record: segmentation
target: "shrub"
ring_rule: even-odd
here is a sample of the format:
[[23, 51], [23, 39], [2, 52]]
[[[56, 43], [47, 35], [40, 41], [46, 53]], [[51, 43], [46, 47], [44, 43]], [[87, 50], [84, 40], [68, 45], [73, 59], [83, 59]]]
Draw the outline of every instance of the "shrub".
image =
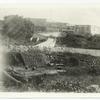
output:
[[34, 32], [34, 26], [32, 22], [20, 16], [16, 15], [12, 15], [10, 16], [6, 16], [4, 19], [3, 30], [2, 34], [9, 37], [18, 41], [23, 41], [21, 40], [26, 41], [27, 40], [28, 41]]

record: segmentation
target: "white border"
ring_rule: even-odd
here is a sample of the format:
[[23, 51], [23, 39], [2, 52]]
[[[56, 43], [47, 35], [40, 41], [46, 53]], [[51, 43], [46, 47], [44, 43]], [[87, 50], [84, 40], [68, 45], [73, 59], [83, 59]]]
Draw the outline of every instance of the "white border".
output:
[[30, 3], [31, 5], [31, 3], [44, 4], [42, 3], [47, 4], [45, 3], [51, 4], [49, 3], [53, 4], [57, 4], [60, 3], [58, 4], [65, 3], [63, 4], [68, 3], [66, 4], [70, 3], [72, 4], [72, 3], [76, 4], [77, 3], [86, 3], [84, 4], [91, 3], [91, 4], [98, 3], [96, 4], [100, 3], [100, 0], [0, 0], [0, 3], [9, 4], [15, 3], [16, 4], [23, 3], [23, 4], [27, 3], [25, 4]]
[[34, 97], [35, 98], [41, 98], [39, 97], [44, 98], [53, 98], [51, 97], [60, 98], [67, 98], [65, 97], [70, 98], [92, 98], [90, 99], [94, 98], [98, 98], [96, 97], [100, 98], [100, 93], [52, 93], [46, 92], [48, 93], [36, 92], [0, 92], [0, 98], [10, 98], [8, 99], [13, 98], [29, 98], [30, 99]]
[[[46, 97], [50, 98], [54, 97], [61, 98], [59, 97], [67, 98], [65, 97], [70, 98], [68, 97], [74, 98], [78, 98], [76, 97], [80, 98], [84, 98], [82, 97], [89, 98], [93, 98], [100, 97], [100, 94], [98, 93], [49, 93], [33, 92], [18, 92], [20, 93], [14, 92], [8, 92], [10, 93], [6, 92], [0, 92], [0, 98], [30, 98], [37, 97], [48, 98]], [[57, 5], [62, 4], [74, 4], [72, 5], [76, 4], [93, 5], [95, 4], [96, 5], [100, 4], [100, 0], [0, 0], [0, 5], [2, 5], [1, 7], [5, 6], [6, 4], [9, 8], [11, 6], [9, 5], [15, 4], [13, 5], [24, 4], [22, 5], [27, 4], [25, 5], [30, 4], [41, 4], [39, 5], [46, 4], [59, 4]]]

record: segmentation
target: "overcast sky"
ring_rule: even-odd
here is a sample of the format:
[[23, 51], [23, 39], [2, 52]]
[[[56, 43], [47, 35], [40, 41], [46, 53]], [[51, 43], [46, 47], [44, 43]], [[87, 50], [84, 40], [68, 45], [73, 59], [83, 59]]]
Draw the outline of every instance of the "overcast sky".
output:
[[31, 5], [26, 4], [28, 5], [4, 5], [0, 6], [0, 18], [2, 19], [4, 16], [9, 15], [13, 15], [17, 14], [25, 17], [38, 18], [46, 18], [49, 20], [47, 21], [52, 21], [65, 22], [73, 24], [90, 24], [100, 26], [100, 5], [96, 6], [98, 5], [92, 5], [94, 6], [88, 5], [67, 5], [62, 4], [57, 5], [55, 4], [51, 5], [47, 4], [43, 5], [35, 5], [29, 4]]

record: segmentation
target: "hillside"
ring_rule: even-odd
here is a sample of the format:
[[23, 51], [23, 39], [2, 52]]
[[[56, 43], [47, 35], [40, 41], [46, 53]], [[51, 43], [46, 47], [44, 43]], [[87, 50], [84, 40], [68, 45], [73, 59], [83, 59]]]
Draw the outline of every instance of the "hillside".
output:
[[56, 41], [57, 45], [61, 46], [70, 47], [79, 48], [92, 49], [100, 49], [100, 35], [94, 35], [86, 36], [88, 35], [84, 36], [74, 34], [70, 34], [70, 33], [65, 36], [67, 37], [63, 37], [57, 38], [57, 43]]

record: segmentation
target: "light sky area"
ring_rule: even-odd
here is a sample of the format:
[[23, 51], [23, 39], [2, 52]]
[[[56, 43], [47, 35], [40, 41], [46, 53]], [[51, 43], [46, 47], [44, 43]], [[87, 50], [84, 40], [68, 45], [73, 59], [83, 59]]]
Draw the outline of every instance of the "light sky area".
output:
[[21, 5], [13, 4], [15, 5], [12, 4], [8, 5], [1, 5], [0, 8], [0, 18], [1, 20], [4, 16], [11, 15], [15, 15], [17, 14], [24, 17], [37, 18], [45, 18], [49, 21], [62, 22], [64, 22], [72, 24], [84, 24], [88, 25], [87, 24], [100, 26], [100, 5], [81, 5], [77, 4], [79, 5], [69, 4], [71, 5], [65, 4], [51, 4], [53, 5], [49, 4], [36, 4], [38, 5], [30, 4]]

